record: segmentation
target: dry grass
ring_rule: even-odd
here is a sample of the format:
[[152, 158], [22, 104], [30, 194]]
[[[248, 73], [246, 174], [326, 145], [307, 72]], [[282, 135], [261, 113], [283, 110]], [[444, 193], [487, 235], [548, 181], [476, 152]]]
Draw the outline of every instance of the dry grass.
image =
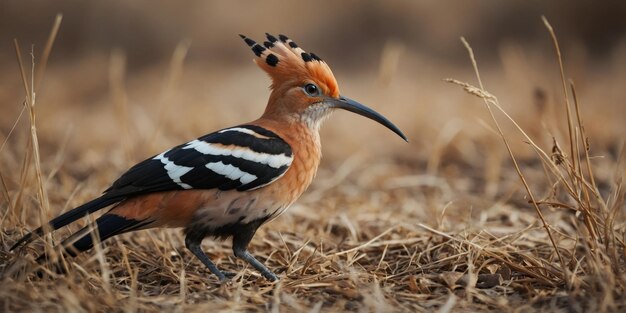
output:
[[[129, 104], [123, 57], [112, 55], [109, 71], [115, 108], [108, 118], [101, 114], [102, 124], [114, 123], [106, 140], [97, 141], [99, 129], [87, 115], [75, 144], [47, 135], [40, 145], [35, 120], [35, 94], [46, 63], [27, 74], [28, 65], [20, 61], [26, 97], [24, 104], [31, 122], [16, 122], [17, 129], [2, 146], [0, 177], [2, 184], [0, 251], [0, 308], [5, 311], [183, 311], [399, 311], [416, 312], [484, 311], [623, 311], [626, 307], [625, 205], [622, 184], [624, 169], [623, 136], [606, 136], [587, 124], [620, 122], [624, 120], [589, 114], [588, 120], [572, 83], [566, 82], [560, 52], [557, 57], [561, 71], [563, 115], [557, 107], [552, 114], [532, 110], [518, 120], [483, 86], [475, 57], [468, 45], [479, 87], [454, 80], [450, 81], [483, 100], [490, 122], [457, 120], [429, 133], [407, 118], [396, 114], [412, 140], [422, 145], [403, 146], [400, 141], [383, 143], [386, 152], [349, 151], [355, 144], [334, 138], [324, 142], [341, 148], [332, 148], [313, 186], [289, 213], [259, 230], [249, 249], [283, 278], [271, 284], [231, 255], [230, 244], [206, 240], [203, 246], [219, 267], [240, 273], [230, 283], [221, 284], [186, 250], [179, 230], [155, 230], [123, 235], [84, 255], [67, 260], [70, 273], [41, 279], [29, 272], [35, 255], [69, 233], [64, 230], [13, 254], [7, 248], [27, 229], [98, 194], [122, 169], [159, 149], [183, 140], [186, 134], [167, 107], [182, 76], [181, 69], [188, 46], [183, 42], [175, 51], [155, 115], [143, 117]], [[392, 45], [383, 56], [380, 80], [389, 84], [403, 48]], [[590, 140], [602, 147], [617, 147], [617, 152], [596, 151], [588, 144]], [[346, 128], [329, 126], [324, 132], [340, 132]], [[87, 153], [77, 143], [92, 142]], [[478, 107], [456, 109], [469, 113]], [[144, 131], [153, 135], [138, 136]]]

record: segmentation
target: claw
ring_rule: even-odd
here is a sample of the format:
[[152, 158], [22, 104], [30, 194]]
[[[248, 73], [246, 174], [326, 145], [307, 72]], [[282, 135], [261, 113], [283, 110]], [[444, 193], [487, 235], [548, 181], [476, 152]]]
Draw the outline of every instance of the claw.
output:
[[265, 272], [260, 273], [268, 280], [274, 282], [279, 280], [278, 276], [277, 276], [273, 273], [269, 271]]
[[236, 273], [230, 272], [226, 272], [222, 271], [222, 273], [226, 278], [230, 279], [236, 276], [238, 274]]

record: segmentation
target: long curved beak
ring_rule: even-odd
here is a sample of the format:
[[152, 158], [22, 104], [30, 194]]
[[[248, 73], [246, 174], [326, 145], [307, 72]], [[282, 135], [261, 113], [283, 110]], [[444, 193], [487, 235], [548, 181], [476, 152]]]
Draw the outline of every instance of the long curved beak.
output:
[[332, 107], [346, 110], [360, 115], [375, 121], [381, 124], [389, 129], [395, 133], [408, 143], [407, 137], [403, 134], [401, 130], [390, 121], [386, 118], [377, 112], [366, 106], [346, 97], [341, 96], [338, 98], [329, 98], [328, 102], [330, 102]]

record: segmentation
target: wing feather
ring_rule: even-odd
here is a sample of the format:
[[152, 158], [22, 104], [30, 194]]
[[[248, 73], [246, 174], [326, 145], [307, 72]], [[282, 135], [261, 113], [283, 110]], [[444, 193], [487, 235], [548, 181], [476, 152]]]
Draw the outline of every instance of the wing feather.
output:
[[226, 190], [235, 189], [239, 191], [251, 190], [265, 186], [279, 178], [287, 171], [293, 160], [292, 150], [288, 143], [273, 132], [261, 127], [252, 125], [243, 125], [226, 129], [206, 135], [182, 145], [177, 146], [134, 166], [121, 176], [105, 193], [112, 195], [134, 195], [160, 191], [188, 189], [215, 189]]

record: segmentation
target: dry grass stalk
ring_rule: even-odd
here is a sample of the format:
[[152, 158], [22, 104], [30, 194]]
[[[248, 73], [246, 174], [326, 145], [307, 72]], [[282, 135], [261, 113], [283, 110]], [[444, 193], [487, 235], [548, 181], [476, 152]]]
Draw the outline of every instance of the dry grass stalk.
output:
[[14, 43], [19, 66], [26, 94], [25, 106], [29, 109], [30, 124], [31, 142], [30, 148], [31, 146], [33, 153], [33, 159], [37, 181], [39, 201], [42, 208], [41, 215], [41, 222], [45, 223], [48, 219], [50, 208], [47, 191], [44, 185], [45, 181], [43, 177], [41, 166], [41, 159], [39, 150], [39, 146], [37, 134], [35, 108], [35, 103], [36, 99], [34, 87], [34, 72], [35, 64], [34, 51], [31, 51], [32, 62], [31, 71], [31, 83], [29, 85], [22, 60], [20, 47], [16, 38]]
[[[479, 82], [480, 88], [451, 79], [446, 81], [462, 86], [467, 92], [484, 100], [494, 123], [505, 144], [519, 176], [542, 223], [560, 260], [560, 268], [555, 268], [560, 279], [556, 281], [557, 285], [565, 284], [571, 299], [581, 298], [581, 291], [587, 294], [599, 294], [602, 298], [598, 299], [602, 311], [617, 309], [614, 298], [625, 292], [626, 282], [623, 272], [626, 266], [624, 258], [625, 246], [621, 238], [624, 234], [615, 225], [615, 218], [623, 201], [623, 193], [617, 190], [615, 198], [612, 209], [608, 210], [609, 204], [601, 195], [595, 179], [591, 164], [589, 140], [586, 135], [579, 104], [573, 82], [570, 83], [575, 106], [576, 120], [575, 131], [572, 119], [561, 54], [556, 35], [545, 17], [542, 17], [555, 46], [565, 96], [566, 118], [568, 124], [571, 159], [564, 157], [555, 138], [552, 152], [555, 158], [548, 158], [546, 153], [532, 140], [513, 118], [504, 111], [496, 98], [484, 90], [472, 50], [464, 39], [462, 39], [469, 52]], [[499, 109], [526, 139], [538, 155], [543, 163], [555, 177], [558, 184], [568, 192], [569, 198], [576, 204], [572, 205], [558, 201], [552, 202], [537, 201], [530, 190], [530, 186], [517, 163], [508, 142], [491, 110], [491, 105]], [[538, 205], [548, 204], [552, 206], [573, 209], [582, 215], [583, 228], [577, 227], [577, 246], [583, 250], [582, 254], [574, 250], [567, 253], [568, 261], [560, 252], [563, 248], [553, 238], [552, 230], [556, 228], [547, 223]], [[599, 283], [609, 277], [609, 287], [604, 287], [602, 291], [595, 290]], [[582, 163], [586, 164], [587, 178], [583, 172]], [[580, 146], [585, 150], [581, 160]], [[607, 268], [613, 275], [606, 275]], [[565, 174], [569, 178], [569, 182], [564, 178]]]
[[[562, 268], [565, 268], [565, 263], [562, 257], [557, 244], [554, 239], [549, 225], [540, 209], [527, 181], [521, 170], [519, 165], [511, 149], [510, 145], [499, 124], [491, 108], [490, 104], [494, 104], [498, 108], [504, 113], [499, 104], [496, 97], [485, 91], [480, 75], [475, 57], [472, 49], [467, 41], [462, 36], [461, 40], [468, 51], [474, 70], [480, 86], [480, 90], [474, 87], [470, 93], [475, 95], [483, 99], [496, 128], [508, 152], [514, 166], [515, 170], [523, 184], [530, 199], [547, 233], [556, 254], [561, 264]], [[566, 282], [570, 281], [567, 278], [569, 273], [566, 270], [563, 274]], [[510, 120], [514, 120], [509, 115], [505, 113]], [[465, 87], [467, 92], [468, 88], [469, 87]], [[526, 134], [523, 130], [522, 133]]]

